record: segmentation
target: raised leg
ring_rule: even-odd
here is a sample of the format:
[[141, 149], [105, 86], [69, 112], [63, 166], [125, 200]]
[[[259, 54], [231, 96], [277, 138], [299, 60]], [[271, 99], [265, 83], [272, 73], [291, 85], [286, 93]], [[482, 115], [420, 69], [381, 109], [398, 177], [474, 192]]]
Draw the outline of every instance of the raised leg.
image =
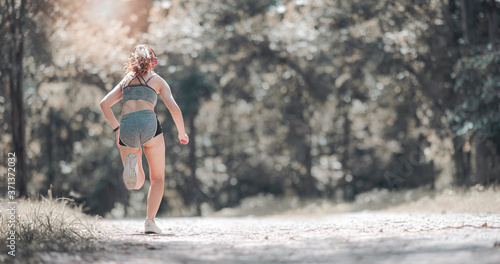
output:
[[120, 147], [120, 154], [122, 159], [122, 163], [124, 164], [126, 155], [130, 153], [135, 153], [138, 157], [137, 161], [138, 165], [138, 170], [139, 172], [137, 176], [137, 182], [135, 186], [131, 189], [140, 189], [144, 183], [145, 179], [145, 175], [142, 164], [142, 151], [140, 147], [138, 148], [132, 148], [121, 146]]

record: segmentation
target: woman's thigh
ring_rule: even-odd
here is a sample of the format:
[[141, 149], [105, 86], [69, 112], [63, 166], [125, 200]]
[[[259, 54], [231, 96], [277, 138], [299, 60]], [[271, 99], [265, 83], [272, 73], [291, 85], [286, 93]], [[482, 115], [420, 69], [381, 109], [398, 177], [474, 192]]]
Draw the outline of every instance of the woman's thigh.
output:
[[150, 180], [163, 179], [165, 170], [165, 146], [163, 134], [160, 134], [154, 138], [144, 145], [144, 152], [148, 161], [150, 169]]

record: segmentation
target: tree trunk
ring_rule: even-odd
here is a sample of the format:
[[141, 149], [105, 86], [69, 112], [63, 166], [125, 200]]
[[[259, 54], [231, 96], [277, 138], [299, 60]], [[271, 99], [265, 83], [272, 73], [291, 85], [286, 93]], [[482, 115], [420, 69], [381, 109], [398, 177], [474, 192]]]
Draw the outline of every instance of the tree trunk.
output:
[[22, 0], [18, 8], [16, 8], [15, 1], [13, 0], [10, 3], [10, 30], [11, 38], [10, 43], [9, 66], [9, 83], [12, 111], [12, 133], [14, 146], [14, 150], [16, 157], [16, 188], [20, 196], [27, 196], [27, 184], [29, 180], [27, 173], [26, 164], [25, 133], [25, 125], [23, 101], [23, 66], [22, 61], [24, 53], [24, 33], [23, 22], [26, 11], [26, 1]]
[[[344, 150], [342, 154], [341, 162], [344, 169], [349, 169], [348, 162], [350, 158], [350, 152], [349, 154], [350, 145], [351, 123], [348, 116], [349, 110], [349, 105], [345, 103], [345, 107], [343, 107], [342, 112], [343, 110], [344, 125], [343, 138], [344, 136], [343, 144]], [[340, 101], [340, 105], [343, 105], [342, 101], [341, 103]]]
[[469, 180], [471, 184], [486, 184], [488, 179], [487, 174], [487, 160], [488, 158], [486, 144], [485, 140], [480, 138], [471, 138], [471, 171]]
[[55, 135], [53, 127], [55, 126], [53, 121], [54, 117], [54, 111], [52, 107], [50, 107], [49, 114], [49, 124], [47, 125], [46, 136], [46, 155], [44, 155], [46, 159], [45, 161], [48, 166], [46, 186], [47, 191], [54, 183], [56, 170], [55, 172], [55, 156], [53, 152], [53, 146], [58, 146], [54, 144], [58, 141], [54, 140]]
[[311, 129], [303, 112], [304, 106], [300, 101], [300, 99], [303, 95], [299, 89], [291, 100], [296, 103], [290, 105], [287, 110], [293, 117], [290, 123], [291, 128], [288, 137], [289, 142], [294, 142], [292, 147], [294, 154], [294, 159], [301, 164], [305, 170], [301, 169], [297, 171], [299, 182], [293, 187], [296, 189], [300, 196], [308, 196], [310, 197], [319, 195], [315, 179], [311, 174], [312, 168], [311, 141], [307, 138], [311, 135]]
[[488, 35], [489, 43], [494, 44], [497, 38], [498, 34], [498, 16], [497, 11], [496, 4], [495, 0], [487, 0], [485, 3], [485, 7], [487, 16], [488, 24]]
[[460, 0], [461, 23], [462, 33], [462, 37], [465, 45], [467, 45], [470, 43], [470, 39], [468, 27], [468, 15], [467, 0]]
[[463, 149], [464, 141], [460, 138], [455, 138], [453, 141], [454, 149], [453, 158], [455, 166], [455, 184], [460, 185], [465, 185], [469, 184], [468, 179], [469, 181], [470, 165], [470, 151], [464, 152]]
[[194, 193], [193, 202], [195, 203], [197, 215], [201, 217], [201, 203], [205, 197], [201, 190], [200, 190], [198, 181], [196, 175], [197, 164], [196, 151], [196, 131], [195, 122], [196, 114], [194, 113], [188, 116], [188, 123], [190, 136], [189, 149], [189, 155], [188, 166], [190, 169], [190, 181], [191, 189]]
[[306, 173], [302, 177], [304, 178], [300, 181], [303, 181], [304, 194], [307, 196], [314, 196], [318, 195], [317, 190], [315, 184], [315, 180], [312, 175], [312, 162], [311, 147], [311, 143], [306, 139], [303, 140], [306, 142], [303, 147], [304, 154], [303, 159], [303, 164], [306, 169]]

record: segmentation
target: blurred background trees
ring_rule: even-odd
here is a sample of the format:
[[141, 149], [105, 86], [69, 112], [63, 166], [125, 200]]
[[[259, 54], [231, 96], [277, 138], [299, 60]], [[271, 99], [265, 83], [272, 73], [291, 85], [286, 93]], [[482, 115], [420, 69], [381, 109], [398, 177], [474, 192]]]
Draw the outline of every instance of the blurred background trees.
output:
[[[263, 1], [225, 0], [221, 1], [139, 0], [122, 1], [16, 0], [1, 3], [0, 31], [10, 40], [0, 44], [2, 60], [0, 101], [2, 157], [13, 151], [18, 155], [19, 194], [44, 193], [52, 185], [54, 195], [72, 197], [85, 205], [89, 213], [104, 215], [114, 209], [124, 215], [143, 214], [147, 190], [128, 192], [121, 181], [122, 167], [112, 132], [97, 106], [100, 99], [120, 81], [129, 51], [139, 43], [147, 43], [155, 49], [159, 62], [155, 70], [168, 81], [183, 111], [191, 144], [182, 147], [177, 141], [177, 133], [166, 107], [159, 103], [156, 109], [166, 137], [167, 157], [165, 198], [160, 210], [179, 215], [200, 215], [204, 205], [216, 210], [237, 204], [244, 198], [264, 193], [279, 196], [324, 197], [338, 202], [352, 200], [357, 194], [376, 188], [398, 189], [424, 186], [441, 189], [451, 185], [497, 184], [500, 177], [500, 99], [499, 2], [494, 0], [390, 1], [329, 1], [325, 0]], [[114, 108], [117, 117], [121, 109], [118, 104]], [[26, 152], [23, 163], [22, 147], [24, 143]], [[2, 193], [7, 183], [0, 183]]]

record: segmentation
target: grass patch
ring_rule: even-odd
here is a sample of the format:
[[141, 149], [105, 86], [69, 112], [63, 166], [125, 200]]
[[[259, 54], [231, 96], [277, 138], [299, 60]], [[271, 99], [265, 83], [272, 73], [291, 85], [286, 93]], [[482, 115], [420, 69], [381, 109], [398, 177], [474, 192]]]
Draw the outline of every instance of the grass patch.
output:
[[[36, 262], [36, 253], [41, 252], [49, 252], [53, 251], [62, 252], [67, 252], [86, 251], [94, 249], [95, 234], [98, 232], [96, 225], [96, 218], [83, 214], [81, 206], [76, 206], [73, 200], [66, 198], [61, 198], [53, 199], [49, 190], [49, 196], [36, 198], [18, 199], [12, 201], [4, 199], [0, 202], [0, 239], [1, 243], [0, 250], [0, 263], [9, 262], [16, 262], [20, 263], [29, 262]], [[10, 233], [15, 232], [15, 256], [12, 256], [12, 247], [8, 248]], [[9, 210], [15, 204], [15, 211]], [[14, 204], [8, 203], [11, 202], [17, 202]]]

